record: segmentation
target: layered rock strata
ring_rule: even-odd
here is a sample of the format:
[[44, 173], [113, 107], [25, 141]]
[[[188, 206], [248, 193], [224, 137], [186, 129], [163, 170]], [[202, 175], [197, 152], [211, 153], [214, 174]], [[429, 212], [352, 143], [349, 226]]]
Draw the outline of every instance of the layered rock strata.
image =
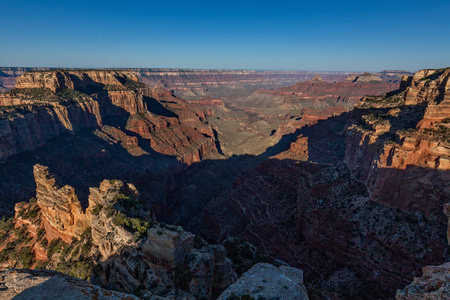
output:
[[0, 247], [1, 264], [4, 269], [16, 266], [53, 269], [85, 279], [110, 289], [143, 295], [147, 297], [170, 296], [181, 299], [211, 298], [235, 281], [235, 275], [231, 261], [227, 258], [223, 246], [209, 245], [200, 238], [194, 245], [194, 235], [185, 231], [180, 227], [157, 223], [151, 214], [138, 200], [139, 194], [133, 185], [117, 180], [104, 180], [99, 187], [90, 189], [89, 206], [83, 211], [74, 189], [69, 186], [61, 187], [55, 177], [44, 166], [36, 165], [34, 171], [36, 182], [36, 200], [17, 204], [13, 226], [8, 233], [2, 231], [2, 243]]
[[[360, 122], [351, 126], [347, 136], [345, 162], [359, 177], [367, 186], [372, 199], [403, 210], [421, 211], [430, 214], [436, 211], [440, 211], [450, 192], [450, 188], [448, 184], [450, 180], [450, 140], [449, 136], [450, 98], [448, 78], [450, 73], [449, 68], [440, 70], [425, 70], [417, 72], [411, 79], [405, 78], [404, 82], [411, 82], [407, 87], [405, 83], [404, 91], [381, 97], [367, 97], [358, 106], [363, 113]], [[421, 178], [421, 180], [411, 180], [415, 178]]]
[[136, 156], [157, 152], [166, 155], [174, 156], [188, 164], [201, 161], [207, 157], [217, 158], [221, 156], [218, 152], [213, 132], [205, 120], [207, 114], [214, 113], [175, 97], [171, 92], [157, 87], [152, 89], [138, 81], [137, 75], [133, 72], [102, 70], [53, 70], [38, 72], [26, 72], [16, 81], [16, 88], [0, 96], [0, 160], [4, 162], [9, 156], [28, 150], [32, 150], [47, 143], [50, 139], [65, 134], [74, 134], [80, 130], [96, 128], [100, 130], [99, 136], [111, 142], [122, 144], [129, 153]]

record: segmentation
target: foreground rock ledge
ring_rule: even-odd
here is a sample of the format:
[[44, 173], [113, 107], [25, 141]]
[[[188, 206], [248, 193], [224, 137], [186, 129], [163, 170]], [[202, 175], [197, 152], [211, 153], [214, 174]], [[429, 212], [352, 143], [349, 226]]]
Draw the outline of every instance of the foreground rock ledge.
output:
[[85, 281], [68, 276], [57, 272], [45, 270], [8, 270], [6, 271], [0, 271], [0, 299], [6, 300], [13, 299], [69, 299], [74, 300], [83, 299], [114, 300], [118, 299], [129, 300], [140, 299], [132, 295], [104, 289], [98, 286], [90, 284]]

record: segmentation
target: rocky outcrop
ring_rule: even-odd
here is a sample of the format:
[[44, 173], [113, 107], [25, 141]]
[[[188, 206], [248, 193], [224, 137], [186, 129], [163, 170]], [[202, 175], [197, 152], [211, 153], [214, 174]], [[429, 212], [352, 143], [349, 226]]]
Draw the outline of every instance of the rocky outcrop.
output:
[[232, 262], [227, 258], [224, 247], [219, 245], [210, 245], [180, 227], [157, 223], [150, 210], [139, 201], [139, 194], [134, 186], [118, 180], [103, 180], [98, 188], [90, 188], [89, 205], [86, 210], [82, 208], [74, 189], [69, 186], [60, 186], [47, 167], [36, 165], [34, 171], [36, 182], [36, 199], [29, 202], [17, 204], [15, 218], [12, 225], [2, 226], [2, 230], [8, 227], [7, 232], [2, 231], [2, 243], [0, 243], [0, 263], [3, 268], [10, 268], [16, 266], [40, 268], [44, 267], [82, 278], [110, 289], [152, 297], [175, 297], [175, 299], [185, 299], [212, 298], [236, 280]]
[[363, 294], [367, 297], [382, 298], [392, 297], [396, 290], [408, 284], [423, 265], [443, 263], [445, 257], [446, 245], [444, 227], [441, 223], [442, 215], [428, 217], [424, 214], [415, 212], [404, 212], [370, 200], [364, 185], [357, 181], [343, 163], [329, 166], [291, 160], [278, 160], [272, 159], [261, 164], [254, 170], [243, 172], [236, 180], [232, 188], [207, 204], [202, 215], [203, 226], [200, 232], [209, 238], [223, 239], [229, 236], [238, 236], [249, 241], [267, 254], [282, 260], [304, 271], [308, 287], [321, 291], [330, 297], [349, 298]]
[[355, 82], [382, 82], [382, 78], [379, 77], [379, 76], [365, 72], [366, 73], [364, 73], [360, 75], [352, 75], [347, 77], [346, 80], [346, 81]]
[[48, 70], [48, 68], [34, 68], [12, 67], [0, 67], [0, 93], [7, 91], [14, 88], [16, 79], [22, 75], [27, 71], [41, 71]]
[[26, 72], [16, 80], [16, 88], [20, 89], [27, 88], [48, 88], [54, 92], [58, 92], [66, 89], [75, 90], [88, 90], [109, 85], [121, 87], [129, 80], [136, 82], [139, 81], [136, 74], [132, 72], [123, 71], [101, 70], [69, 70], [49, 70], [51, 71], [31, 72]]
[[170, 227], [170, 230], [164, 230], [160, 227], [152, 227], [147, 232], [147, 240], [143, 246], [143, 251], [153, 256], [170, 262], [175, 265], [181, 263], [183, 263], [188, 253], [192, 251], [194, 244], [194, 236], [190, 233], [183, 231], [181, 227]]
[[427, 299], [431, 300], [446, 299], [450, 299], [450, 262], [437, 266], [427, 266], [422, 269], [423, 275], [420, 277], [416, 277], [413, 282], [402, 290], [398, 290], [395, 298], [398, 300], [412, 300]]
[[[424, 212], [428, 214], [440, 210], [450, 192], [448, 184], [449, 180], [450, 160], [449, 129], [446, 122], [450, 116], [449, 106], [448, 79], [450, 70], [425, 70], [417, 72], [413, 77], [409, 87], [405, 87], [405, 91], [381, 97], [367, 97], [358, 106], [361, 110], [362, 117], [358, 123], [351, 126], [348, 132], [345, 162], [367, 185], [372, 199], [403, 210], [407, 209]], [[420, 182], [410, 178], [423, 178]]]
[[64, 105], [60, 104], [32, 106], [14, 109], [6, 109], [0, 113], [0, 161], [4, 161], [10, 156], [24, 151], [31, 150], [43, 145], [51, 139], [64, 134], [72, 134], [84, 128], [96, 128], [102, 125], [102, 117], [100, 113], [100, 108], [98, 103], [94, 101], [82, 102], [84, 103]]
[[243, 297], [268, 300], [271, 299], [284, 299], [288, 300], [293, 299], [304, 300], [309, 299], [306, 289], [303, 283], [303, 272], [298, 269], [286, 266], [281, 266], [278, 268], [270, 264], [260, 263], [254, 266], [219, 296], [218, 300], [233, 299], [243, 299]]
[[72, 238], [79, 238], [89, 225], [88, 218], [82, 209], [81, 204], [78, 199], [74, 188], [66, 185], [62, 187], [58, 184], [55, 177], [49, 172], [48, 168], [41, 165], [35, 165], [33, 171], [36, 183], [36, 195], [37, 203], [42, 214], [44, 227], [49, 239], [55, 239], [60, 238], [68, 243], [72, 242]]
[[84, 300], [93, 299], [104, 300], [108, 299], [115, 300], [131, 300], [140, 298], [133, 295], [103, 289], [98, 286], [90, 284], [85, 281], [56, 272], [44, 270], [9, 270], [5, 271], [0, 271], [0, 298], [6, 300], [19, 299], [63, 299]]
[[205, 120], [206, 116], [213, 112], [191, 105], [184, 100], [176, 98], [171, 92], [157, 87], [152, 89], [139, 82], [135, 73], [128, 71], [94, 70], [54, 70], [39, 72], [27, 72], [17, 80], [16, 88], [5, 94], [0, 95], [0, 127], [0, 160], [4, 162], [9, 156], [44, 145], [52, 138], [68, 133], [73, 134], [83, 129], [100, 128], [98, 136], [110, 142], [120, 144], [133, 156], [148, 155], [154, 151], [167, 155], [175, 156], [181, 161], [187, 164], [198, 162], [208, 157], [217, 158], [221, 156], [218, 152], [212, 130]]

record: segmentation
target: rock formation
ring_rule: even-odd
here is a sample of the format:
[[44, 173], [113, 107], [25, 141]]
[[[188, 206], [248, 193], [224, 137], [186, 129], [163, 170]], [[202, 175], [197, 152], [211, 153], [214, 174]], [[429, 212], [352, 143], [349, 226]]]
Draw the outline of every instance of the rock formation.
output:
[[[63, 74], [62, 79], [41, 79], [56, 88], [26, 87], [13, 90], [1, 97], [2, 104], [16, 107], [3, 109], [7, 124], [29, 118], [24, 115], [90, 103], [99, 105], [93, 126], [71, 126], [80, 129], [62, 131], [73, 135], [59, 135], [58, 143], [51, 141], [29, 153], [19, 151], [4, 164], [0, 192], [20, 191], [27, 165], [37, 162], [49, 162], [76, 189], [60, 186], [44, 167], [36, 166], [37, 200], [17, 204], [15, 222], [0, 223], [0, 262], [3, 267], [43, 267], [83, 278], [90, 276], [92, 283], [108, 288], [150, 297], [211, 298], [220, 295], [236, 278], [235, 272], [242, 275], [256, 262], [270, 262], [278, 275], [283, 265], [277, 258], [303, 270], [310, 297], [328, 297], [332, 299], [393, 298], [397, 289], [403, 289], [427, 265], [440, 265], [448, 261], [447, 222], [442, 210], [449, 197], [448, 94], [448, 69], [421, 71], [401, 82], [400, 89], [380, 96], [368, 96], [359, 101], [363, 94], [381, 94], [398, 85], [398, 80], [370, 80], [371, 75], [361, 75], [362, 79], [331, 84], [327, 76], [287, 88], [261, 91], [242, 97], [221, 98], [211, 96], [189, 102], [160, 87], [150, 88], [140, 85], [124, 72], [124, 79], [98, 78], [99, 83], [83, 86], [89, 75], [70, 75], [71, 71], [55, 71]], [[87, 185], [115, 175], [132, 180], [141, 192], [119, 180], [107, 180], [86, 192]], [[14, 134], [0, 142], [12, 140], [14, 145], [27, 144]], [[64, 117], [69, 113], [61, 113], [62, 124], [76, 124]], [[440, 278], [433, 287], [436, 291], [445, 284]], [[230, 236], [245, 240], [237, 247]], [[224, 245], [208, 245], [200, 236], [212, 242]], [[154, 215], [159, 220], [182, 227], [156, 222]], [[31, 79], [19, 84], [37, 84]], [[169, 76], [167, 71], [152, 76]]]
[[206, 244], [200, 237], [194, 246], [194, 235], [185, 231], [180, 227], [159, 224], [138, 200], [139, 195], [134, 186], [118, 180], [104, 180], [98, 188], [90, 188], [89, 205], [84, 212], [73, 188], [69, 186], [60, 187], [56, 179], [45, 166], [35, 165], [34, 172], [36, 183], [36, 199], [28, 203], [17, 203], [13, 229], [2, 233], [3, 241], [0, 246], [1, 264], [3, 268], [15, 266], [40, 268], [44, 267], [84, 279], [90, 278], [91, 281], [108, 288], [148, 296], [174, 296], [178, 299], [210, 298], [231, 284], [235, 279], [231, 261], [227, 258], [223, 246]]
[[[449, 69], [419, 71], [413, 77], [409, 86], [403, 91], [390, 96], [376, 97], [366, 97], [358, 106], [364, 110], [360, 121], [350, 127], [347, 137], [347, 144], [345, 160], [350, 169], [359, 174], [359, 178], [365, 182], [367, 186], [372, 199], [403, 210], [407, 209], [424, 212], [430, 214], [434, 211], [441, 211], [442, 205], [447, 202], [446, 198], [449, 194], [450, 146], [448, 120], [450, 116], [450, 97], [448, 83]], [[421, 181], [411, 180], [411, 178], [422, 178]]]
[[[157, 87], [151, 89], [138, 81], [138, 77], [134, 72], [102, 70], [52, 70], [39, 72], [27, 72], [17, 79], [16, 88], [0, 96], [0, 160], [4, 162], [11, 155], [36, 148], [45, 144], [52, 138], [68, 133], [73, 134], [83, 129], [96, 128], [100, 130], [100, 136], [114, 142], [119, 142], [133, 155], [149, 154], [151, 149], [162, 154], [175, 156], [180, 160], [188, 164], [201, 161], [207, 157], [217, 158], [221, 156], [217, 151], [212, 129], [204, 122], [205, 114], [201, 109], [175, 97], [172, 93]], [[103, 130], [103, 125], [111, 125]], [[144, 140], [137, 139], [136, 135]]]
[[428, 299], [432, 300], [445, 299], [450, 299], [450, 262], [437, 266], [427, 266], [422, 269], [423, 273], [422, 277], [416, 277], [413, 282], [402, 290], [397, 291], [395, 299], [400, 300], [411, 300]]
[[360, 75], [352, 75], [347, 77], [346, 80], [346, 81], [355, 82], [382, 82], [382, 78], [379, 77], [379, 76], [366, 72]]
[[[255, 168], [241, 172], [231, 188], [217, 196], [203, 209], [200, 217], [205, 227], [197, 232], [220, 241], [228, 236], [239, 236], [248, 240], [267, 253], [303, 270], [309, 286], [333, 297], [362, 297], [362, 292], [371, 297], [393, 297], [394, 291], [408, 284], [424, 265], [437, 265], [447, 261], [447, 242], [444, 233], [448, 223], [441, 209], [449, 197], [448, 135], [447, 126], [449, 116], [447, 108], [448, 89], [447, 80], [449, 70], [420, 72], [412, 80], [405, 78], [402, 90], [377, 97], [366, 97], [350, 112], [319, 121], [296, 132], [289, 149], [273, 157], [283, 160], [264, 161]], [[186, 227], [195, 232], [194, 222]], [[307, 160], [315, 163], [302, 163], [297, 160]]]
[[140, 299], [133, 295], [103, 289], [98, 286], [93, 285], [81, 280], [56, 272], [44, 270], [33, 271], [31, 270], [9, 270], [5, 271], [0, 271], [0, 297], [5, 300], [10, 300], [19, 298], [26, 299], [63, 299], [84, 300], [88, 299], [111, 300], [135, 300]]
[[219, 296], [218, 300], [233, 299], [242, 299], [246, 296], [248, 298], [269, 300], [270, 299], [284, 299], [288, 300], [292, 299], [305, 300], [309, 299], [305, 286], [303, 284], [303, 274], [301, 270], [285, 266], [281, 266], [278, 268], [269, 264], [260, 263], [255, 265], [225, 291]]

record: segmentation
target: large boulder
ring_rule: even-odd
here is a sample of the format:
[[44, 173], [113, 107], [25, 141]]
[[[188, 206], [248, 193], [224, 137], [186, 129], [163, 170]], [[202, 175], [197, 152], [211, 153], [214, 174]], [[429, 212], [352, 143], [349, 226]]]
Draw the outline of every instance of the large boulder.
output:
[[255, 265], [239, 279], [220, 295], [218, 300], [233, 299], [241, 299], [242, 296], [252, 297], [256, 299], [273, 299], [296, 300], [302, 300], [309, 299], [307, 293], [306, 289], [303, 283], [303, 272], [302, 270], [286, 266], [281, 266], [278, 268], [273, 265], [265, 263], [260, 263]]

